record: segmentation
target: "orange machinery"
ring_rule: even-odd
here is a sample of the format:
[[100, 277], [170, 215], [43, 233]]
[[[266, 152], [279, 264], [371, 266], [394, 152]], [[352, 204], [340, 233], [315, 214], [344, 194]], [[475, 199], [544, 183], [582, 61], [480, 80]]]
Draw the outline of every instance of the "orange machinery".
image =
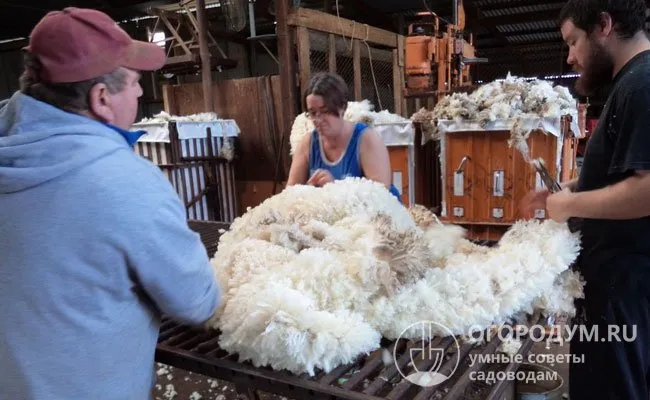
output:
[[409, 25], [405, 53], [405, 66], [406, 80], [405, 97], [436, 95], [439, 101], [445, 95], [465, 86], [469, 87], [471, 83], [469, 64], [488, 61], [483, 58], [476, 58], [471, 35], [468, 43], [464, 38], [465, 16], [462, 0], [454, 1], [455, 9], [454, 24], [447, 24], [445, 32], [440, 30], [440, 18], [430, 10], [416, 14], [423, 20]]

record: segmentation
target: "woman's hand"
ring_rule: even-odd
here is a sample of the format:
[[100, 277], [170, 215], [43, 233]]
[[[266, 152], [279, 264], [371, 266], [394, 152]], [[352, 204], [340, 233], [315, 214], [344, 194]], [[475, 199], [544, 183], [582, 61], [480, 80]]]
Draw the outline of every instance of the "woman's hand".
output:
[[329, 171], [321, 169], [317, 169], [307, 182], [308, 185], [312, 185], [317, 187], [321, 187], [326, 184], [334, 181], [333, 177]]

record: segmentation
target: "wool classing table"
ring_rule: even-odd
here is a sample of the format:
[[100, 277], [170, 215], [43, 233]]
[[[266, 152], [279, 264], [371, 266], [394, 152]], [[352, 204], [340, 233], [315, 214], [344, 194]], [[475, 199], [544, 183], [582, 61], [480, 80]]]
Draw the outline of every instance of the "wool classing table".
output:
[[[277, 371], [264, 367], [255, 367], [249, 362], [239, 362], [237, 354], [230, 354], [219, 347], [219, 332], [207, 331], [202, 328], [185, 326], [163, 317], [156, 353], [156, 361], [168, 365], [233, 383], [240, 393], [252, 399], [258, 398], [257, 390], [298, 399], [346, 399], [359, 400], [382, 399], [406, 400], [443, 399], [491, 399], [498, 400], [514, 398], [514, 380], [476, 380], [477, 372], [482, 376], [513, 375], [518, 369], [520, 364], [512, 359], [508, 362], [490, 362], [478, 355], [495, 355], [500, 342], [497, 336], [484, 345], [461, 344], [457, 347], [452, 337], [434, 339], [430, 342], [400, 340], [394, 341], [383, 340], [381, 346], [392, 353], [397, 346], [395, 362], [383, 362], [381, 349], [370, 354], [360, 356], [355, 362], [337, 367], [329, 373], [320, 372], [314, 376], [293, 374], [286, 371]], [[412, 362], [419, 359], [420, 350], [425, 350], [429, 344], [444, 351], [444, 357], [437, 372], [447, 375], [457, 366], [452, 376], [440, 385], [426, 388], [411, 383], [399, 373], [409, 374], [414, 371]], [[189, 221], [190, 227], [201, 235], [202, 241], [211, 257], [216, 251], [221, 229], [228, 229], [228, 224], [200, 221]], [[533, 343], [532, 338], [526, 338], [518, 352], [526, 359]], [[428, 371], [434, 363], [429, 357], [416, 362], [419, 371]]]

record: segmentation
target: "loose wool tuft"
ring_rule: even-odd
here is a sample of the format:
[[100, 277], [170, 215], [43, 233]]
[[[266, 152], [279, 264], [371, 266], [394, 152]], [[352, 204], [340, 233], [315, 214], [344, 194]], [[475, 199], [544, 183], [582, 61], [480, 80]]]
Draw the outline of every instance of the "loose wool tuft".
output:
[[[521, 221], [515, 224], [492, 249], [467, 241], [462, 227], [441, 224], [434, 215], [420, 205], [407, 210], [382, 184], [361, 178], [348, 178], [319, 188], [303, 185], [289, 187], [236, 219], [220, 239], [218, 250], [212, 259], [215, 273], [223, 288], [224, 303], [207, 325], [221, 331], [220, 347], [256, 365], [288, 370], [297, 374], [331, 370], [379, 347], [381, 338], [420, 337], [421, 332], [408, 329], [413, 324], [428, 320], [440, 324], [456, 335], [465, 335], [474, 330], [503, 322], [516, 315], [541, 309], [546, 313], [574, 313], [572, 299], [582, 296], [583, 281], [569, 269], [580, 249], [579, 236], [569, 231], [566, 225], [548, 221]], [[447, 336], [449, 331], [441, 329], [432, 334]]]
[[[375, 106], [367, 100], [359, 102], [349, 102], [343, 117], [345, 120], [364, 123], [370, 126], [403, 122], [407, 122], [410, 120], [385, 110], [378, 112], [373, 111]], [[303, 138], [314, 130], [314, 123], [307, 117], [306, 113], [301, 113], [295, 118], [290, 135], [290, 154], [293, 155], [297, 146]]]

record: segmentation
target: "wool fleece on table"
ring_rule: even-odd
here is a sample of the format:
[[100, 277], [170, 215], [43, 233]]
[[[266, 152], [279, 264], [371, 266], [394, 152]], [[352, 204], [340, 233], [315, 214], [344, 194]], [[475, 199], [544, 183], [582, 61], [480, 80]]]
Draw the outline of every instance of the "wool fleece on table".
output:
[[[319, 188], [303, 185], [293, 186], [266, 200], [234, 221], [229, 230], [221, 236], [218, 250], [212, 259], [215, 273], [223, 289], [224, 299], [221, 307], [209, 323], [210, 327], [221, 330], [220, 346], [257, 366], [265, 365], [294, 372], [314, 374], [318, 370], [328, 371], [378, 348], [382, 337], [395, 339], [412, 324], [426, 320], [433, 321], [461, 336], [473, 327], [502, 323], [515, 314], [541, 309], [547, 313], [574, 313], [573, 299], [582, 296], [583, 280], [569, 268], [580, 250], [579, 234], [570, 232], [566, 225], [550, 221], [519, 221], [509, 230], [495, 247], [490, 248], [477, 245], [465, 239], [462, 227], [440, 224], [434, 215], [422, 207], [405, 208], [381, 184], [362, 178], [348, 178]], [[419, 337], [420, 331], [407, 330], [405, 337]], [[448, 335], [442, 329], [432, 335]]]

